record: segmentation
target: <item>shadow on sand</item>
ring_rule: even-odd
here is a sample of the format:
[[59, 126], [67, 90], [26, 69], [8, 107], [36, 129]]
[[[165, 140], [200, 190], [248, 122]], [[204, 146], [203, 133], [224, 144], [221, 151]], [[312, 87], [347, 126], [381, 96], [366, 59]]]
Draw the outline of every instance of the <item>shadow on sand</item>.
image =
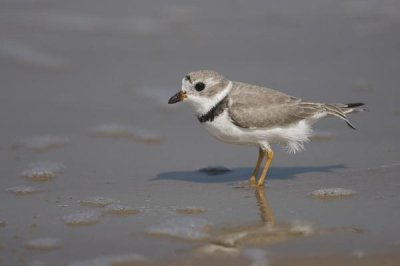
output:
[[[151, 181], [160, 180], [176, 180], [200, 183], [221, 183], [228, 182], [243, 181], [248, 179], [253, 169], [251, 168], [235, 168], [231, 171], [219, 174], [208, 174], [203, 172], [197, 171], [179, 171], [160, 173], [155, 177], [151, 179]], [[328, 173], [333, 171], [337, 169], [343, 169], [346, 167], [342, 164], [338, 164], [334, 165], [319, 166], [291, 167], [272, 167], [268, 174], [268, 179], [290, 179], [296, 177], [296, 175], [308, 173]]]

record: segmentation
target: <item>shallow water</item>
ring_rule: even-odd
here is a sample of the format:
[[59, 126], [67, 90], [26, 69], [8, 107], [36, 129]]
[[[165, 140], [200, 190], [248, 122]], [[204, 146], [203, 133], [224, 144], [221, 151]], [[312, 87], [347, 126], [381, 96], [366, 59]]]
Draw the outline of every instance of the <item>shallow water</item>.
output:
[[[294, 261], [308, 265], [322, 261], [340, 261], [356, 265], [361, 261], [398, 261], [400, 205], [400, 151], [398, 114], [400, 41], [398, 33], [400, 6], [396, 1], [328, 1], [304, 0], [288, 3], [280, 1], [249, 1], [245, 3], [158, 1], [87, 1], [81, 2], [59, 1], [3, 1], [0, 5], [0, 70], [2, 81], [0, 147], [0, 265], [108, 265], [114, 263], [221, 265], [221, 261], [234, 265], [265, 264], [292, 265]], [[358, 128], [354, 132], [338, 119], [327, 119], [316, 124], [316, 134], [303, 153], [288, 155], [277, 148], [265, 189], [256, 191], [247, 181], [257, 157], [257, 148], [224, 144], [209, 137], [186, 104], [167, 106], [167, 99], [179, 89], [182, 75], [198, 68], [212, 68], [233, 79], [276, 88], [295, 96], [322, 102], [366, 102], [369, 111], [349, 117]], [[62, 247], [43, 252], [27, 248], [26, 244], [35, 239], [46, 246], [48, 238], [60, 240]], [[323, 191], [324, 200], [312, 198], [313, 191], [337, 188], [357, 192], [352, 197], [345, 197], [336, 191]]]
[[337, 198], [350, 197], [355, 195], [358, 193], [355, 191], [350, 189], [338, 188], [323, 188], [314, 191], [310, 193], [311, 197], [315, 198], [316, 199], [333, 199]]

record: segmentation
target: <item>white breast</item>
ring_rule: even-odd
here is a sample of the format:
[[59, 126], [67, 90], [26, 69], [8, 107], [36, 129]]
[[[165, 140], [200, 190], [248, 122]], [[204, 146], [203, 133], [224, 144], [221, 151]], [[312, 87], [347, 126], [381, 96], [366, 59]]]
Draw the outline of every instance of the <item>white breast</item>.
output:
[[222, 114], [218, 116], [211, 122], [205, 122], [203, 124], [209, 133], [218, 139], [225, 142], [248, 145], [256, 145], [265, 148], [265, 149], [270, 148], [270, 144], [279, 144], [285, 146], [289, 152], [294, 153], [302, 149], [304, 142], [307, 142], [312, 134], [312, 130], [309, 123], [306, 121], [300, 121], [300, 122], [287, 127], [265, 128], [251, 129], [241, 128], [235, 125], [230, 118], [227, 109]]
[[243, 141], [241, 137], [241, 133], [237, 126], [234, 125], [229, 117], [227, 110], [226, 109], [223, 113], [218, 116], [212, 121], [207, 122], [203, 123], [203, 124], [209, 133], [218, 139], [225, 142], [236, 143], [240, 143]]

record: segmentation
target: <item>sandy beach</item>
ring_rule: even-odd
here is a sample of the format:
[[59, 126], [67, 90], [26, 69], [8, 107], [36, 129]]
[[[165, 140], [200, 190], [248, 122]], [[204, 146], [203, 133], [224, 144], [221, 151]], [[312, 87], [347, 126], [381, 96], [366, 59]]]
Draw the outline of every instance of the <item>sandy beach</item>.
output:
[[[177, 1], [92, 1], [5, 0], [0, 3], [0, 73], [1, 81], [0, 114], [0, 265], [223, 265], [398, 265], [400, 244], [400, 179], [399, 105], [400, 63], [400, 3], [391, 0], [343, 1]], [[318, 102], [366, 102], [368, 111], [349, 116], [357, 130], [352, 130], [340, 119], [328, 118], [315, 125], [316, 134], [303, 152], [292, 155], [275, 146], [275, 157], [264, 188], [257, 190], [248, 186], [247, 180], [257, 159], [257, 148], [225, 144], [210, 137], [186, 104], [167, 105], [168, 98], [180, 89], [182, 77], [188, 72], [200, 69], [214, 69], [230, 79], [277, 89], [294, 96]]]

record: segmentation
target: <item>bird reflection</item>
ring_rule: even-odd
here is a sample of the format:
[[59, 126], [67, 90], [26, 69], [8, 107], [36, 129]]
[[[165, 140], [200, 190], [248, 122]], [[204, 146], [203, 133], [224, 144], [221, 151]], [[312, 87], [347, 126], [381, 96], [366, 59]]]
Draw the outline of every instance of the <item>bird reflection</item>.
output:
[[224, 228], [218, 232], [217, 231], [209, 242], [198, 250], [204, 254], [227, 253], [236, 253], [242, 248], [248, 246], [260, 245], [260, 246], [276, 244], [294, 239], [318, 235], [330, 234], [338, 232], [356, 233], [361, 232], [359, 229], [350, 227], [332, 228], [327, 228], [323, 229], [313, 228], [309, 223], [297, 223], [299, 222], [286, 223], [276, 222], [275, 217], [267, 199], [263, 186], [255, 189], [255, 194], [261, 222], [256, 222], [231, 228]]
[[269, 205], [267, 198], [266, 199], [264, 188], [261, 188], [257, 187], [255, 191], [255, 198], [256, 196], [257, 203], [259, 210], [260, 217], [263, 223], [271, 226], [275, 226], [275, 218], [272, 210]]

